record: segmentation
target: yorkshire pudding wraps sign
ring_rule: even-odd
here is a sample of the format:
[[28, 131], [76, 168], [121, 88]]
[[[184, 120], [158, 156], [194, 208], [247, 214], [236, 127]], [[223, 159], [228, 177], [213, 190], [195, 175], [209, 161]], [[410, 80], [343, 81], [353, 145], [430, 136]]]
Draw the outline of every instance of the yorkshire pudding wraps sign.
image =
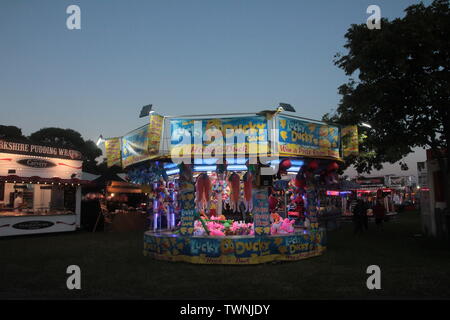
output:
[[71, 149], [55, 147], [25, 143], [8, 141], [4, 140], [0, 140], [0, 152], [8, 153], [13, 154], [20, 154], [38, 156], [50, 157], [63, 159], [78, 160], [82, 160], [82, 155], [79, 151]]

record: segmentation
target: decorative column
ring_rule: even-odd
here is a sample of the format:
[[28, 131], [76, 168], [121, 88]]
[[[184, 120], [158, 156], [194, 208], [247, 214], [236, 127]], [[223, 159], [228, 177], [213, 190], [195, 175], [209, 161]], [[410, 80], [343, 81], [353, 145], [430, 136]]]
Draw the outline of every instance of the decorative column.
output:
[[269, 206], [268, 199], [268, 187], [255, 187], [252, 192], [253, 202], [253, 220], [254, 224], [255, 236], [270, 235], [270, 227], [271, 227]]
[[268, 185], [272, 185], [272, 183], [264, 183], [263, 180], [264, 179], [261, 175], [261, 165], [248, 165], [248, 172], [252, 174], [252, 198], [253, 208], [252, 208], [254, 228], [255, 232], [255, 236], [259, 236], [270, 235], [271, 227], [269, 204]]
[[180, 166], [180, 189], [179, 191], [181, 203], [181, 221], [180, 234], [184, 236], [191, 236], [194, 230], [195, 210], [195, 186], [192, 171], [192, 165], [183, 163]]

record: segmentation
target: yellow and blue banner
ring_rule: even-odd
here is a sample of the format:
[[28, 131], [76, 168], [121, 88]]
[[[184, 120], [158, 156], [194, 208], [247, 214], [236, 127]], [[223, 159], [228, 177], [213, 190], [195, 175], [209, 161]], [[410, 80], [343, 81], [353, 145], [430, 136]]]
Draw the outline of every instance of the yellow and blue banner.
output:
[[188, 237], [159, 234], [148, 232], [144, 234], [144, 255], [150, 256], [160, 260], [177, 261], [205, 264], [252, 264], [265, 263], [271, 261], [291, 261], [298, 260], [322, 254], [326, 247], [325, 231], [321, 230], [315, 232], [299, 233], [287, 235], [258, 237], [250, 236], [212, 237]]
[[105, 144], [106, 157], [107, 161], [107, 167], [111, 167], [115, 165], [117, 166], [121, 166], [122, 165], [121, 160], [121, 139], [122, 138], [118, 137], [116, 138], [112, 138], [106, 139]]
[[350, 126], [342, 127], [343, 152], [344, 157], [346, 157], [350, 155], [356, 155], [359, 153], [358, 138], [358, 128], [355, 124]]
[[149, 124], [133, 131], [122, 137], [121, 149], [122, 163], [123, 167], [126, 167], [132, 164], [145, 160], [149, 159], [150, 156], [148, 150], [148, 136]]
[[310, 122], [303, 120], [280, 116], [277, 118], [279, 133], [279, 156], [298, 156], [319, 157], [340, 158], [339, 149], [340, 151], [340, 129], [338, 126], [334, 126], [321, 123]]
[[[213, 141], [217, 143], [216, 137], [219, 131], [222, 138], [224, 148], [222, 153], [245, 154], [256, 154], [261, 153], [266, 154], [268, 151], [268, 125], [265, 117], [255, 116], [250, 117], [228, 118], [204, 119], [170, 119], [171, 151], [172, 154], [180, 154], [186, 146], [191, 147], [191, 155], [198, 155], [204, 154]], [[232, 134], [227, 133], [227, 129], [232, 130]]]
[[161, 135], [163, 127], [163, 125], [164, 117], [156, 114], [151, 114], [149, 118], [148, 142], [148, 151], [150, 155], [155, 156], [153, 155], [158, 155], [159, 151]]

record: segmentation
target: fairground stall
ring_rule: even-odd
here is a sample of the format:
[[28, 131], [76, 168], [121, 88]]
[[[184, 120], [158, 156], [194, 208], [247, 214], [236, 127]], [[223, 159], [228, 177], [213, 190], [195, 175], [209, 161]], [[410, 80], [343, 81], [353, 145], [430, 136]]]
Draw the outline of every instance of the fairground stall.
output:
[[68, 231], [74, 231], [80, 224], [81, 185], [86, 182], [81, 180], [82, 164], [82, 156], [79, 151], [62, 148], [40, 145], [29, 143], [0, 140], [0, 236], [7, 236]]
[[88, 186], [83, 188], [81, 216], [81, 222], [84, 228], [92, 232], [99, 231], [123, 231], [144, 230], [147, 224], [147, 198], [140, 186], [130, 183], [126, 181], [116, 174], [105, 174], [93, 180]]
[[393, 190], [386, 185], [386, 176], [370, 177], [364, 177], [360, 176], [355, 179], [355, 182], [361, 185], [361, 188], [357, 190], [357, 197], [362, 199], [370, 205], [374, 205], [378, 198], [382, 199], [387, 213], [391, 213], [395, 212], [395, 208], [393, 200]]
[[[122, 137], [105, 140], [108, 165], [123, 165], [130, 181], [147, 187], [152, 207], [152, 229], [144, 233], [144, 254], [156, 259], [211, 264], [254, 264], [272, 261], [291, 261], [319, 255], [325, 250], [326, 232], [319, 226], [320, 198], [326, 195], [327, 185], [336, 183], [338, 170], [344, 150], [341, 141], [343, 133], [342, 128], [317, 121], [282, 114], [278, 111], [255, 114], [237, 114], [165, 117], [150, 113], [150, 123]], [[355, 152], [357, 139], [352, 138], [352, 144], [345, 148], [346, 152]], [[346, 131], [357, 137], [356, 127], [352, 127]]]

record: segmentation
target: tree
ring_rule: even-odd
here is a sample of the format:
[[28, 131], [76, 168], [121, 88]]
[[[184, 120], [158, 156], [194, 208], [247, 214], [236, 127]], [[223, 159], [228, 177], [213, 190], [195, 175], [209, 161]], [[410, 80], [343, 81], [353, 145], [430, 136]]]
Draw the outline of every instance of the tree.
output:
[[113, 174], [123, 173], [124, 172], [122, 167], [116, 165], [109, 167], [107, 165], [107, 159], [103, 157], [103, 161], [97, 166], [98, 170], [98, 174], [104, 175]]
[[83, 154], [83, 171], [84, 171], [96, 174], [98, 171], [96, 159], [102, 155], [102, 151], [96, 145], [92, 140], [84, 140], [81, 135], [81, 134], [74, 130], [50, 127], [41, 129], [31, 134], [28, 138], [33, 142], [46, 144], [66, 148], [78, 150]]
[[15, 140], [26, 140], [27, 138], [22, 134], [22, 130], [19, 128], [15, 126], [8, 126], [0, 125], [0, 138]]
[[[349, 78], [348, 82], [338, 88], [342, 97], [335, 114], [324, 116], [324, 120], [345, 124], [369, 123], [373, 128], [363, 128], [360, 138], [361, 155], [348, 158], [348, 164], [353, 164], [359, 172], [369, 172], [373, 169], [380, 169], [385, 162], [393, 163], [399, 161], [417, 147], [430, 148], [438, 153], [444, 151], [447, 159], [450, 159], [448, 144], [450, 136], [450, 9], [449, 0], [435, 0], [428, 7], [422, 3], [405, 8], [405, 17], [392, 20], [382, 19], [380, 29], [369, 30], [365, 24], [352, 24], [345, 35], [346, 41], [344, 48], [348, 50], [347, 55], [337, 54], [334, 61], [339, 68], [343, 69]], [[441, 170], [446, 174], [446, 196], [448, 209], [450, 200], [450, 171], [441, 158]], [[401, 163], [403, 170], [407, 164]]]

